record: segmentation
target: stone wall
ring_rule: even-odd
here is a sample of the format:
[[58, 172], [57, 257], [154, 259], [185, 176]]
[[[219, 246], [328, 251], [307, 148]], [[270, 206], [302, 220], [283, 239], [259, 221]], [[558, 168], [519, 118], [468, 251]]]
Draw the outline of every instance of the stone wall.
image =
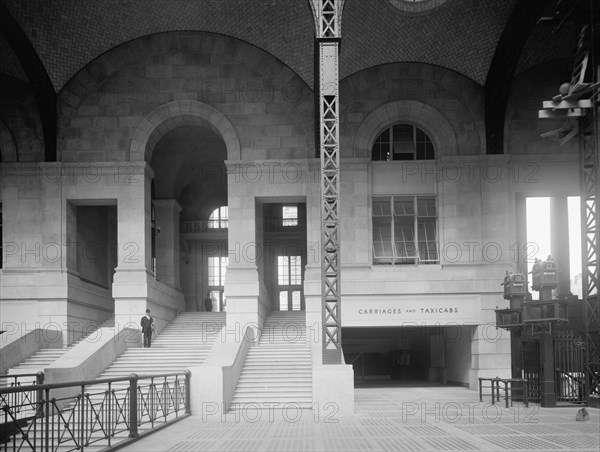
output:
[[[207, 33], [180, 32], [147, 36], [126, 44], [101, 57], [84, 69], [64, 88], [59, 97], [59, 156], [64, 161], [137, 160], [129, 152], [138, 126], [156, 109], [171, 102], [190, 101], [211, 106], [227, 118], [234, 128], [239, 140], [243, 159], [303, 158], [314, 153], [314, 116], [311, 90], [294, 72], [266, 52], [229, 37]], [[154, 145], [167, 130], [162, 130], [153, 140]], [[149, 148], [148, 161], [153, 150]]]

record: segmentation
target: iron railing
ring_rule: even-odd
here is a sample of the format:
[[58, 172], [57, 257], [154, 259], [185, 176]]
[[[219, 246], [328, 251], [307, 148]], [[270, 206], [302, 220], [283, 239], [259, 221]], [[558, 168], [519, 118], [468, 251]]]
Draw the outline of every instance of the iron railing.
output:
[[136, 373], [127, 377], [95, 380], [72, 383], [32, 385], [28, 386], [0, 388], [1, 424], [0, 451], [83, 451], [91, 445], [109, 447], [138, 438], [141, 433], [166, 425], [190, 415], [190, 372], [139, 377]]

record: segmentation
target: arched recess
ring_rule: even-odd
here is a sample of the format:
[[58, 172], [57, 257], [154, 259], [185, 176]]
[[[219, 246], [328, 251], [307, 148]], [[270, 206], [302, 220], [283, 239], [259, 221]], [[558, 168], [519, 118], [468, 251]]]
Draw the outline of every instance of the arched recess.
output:
[[181, 126], [196, 125], [209, 128], [222, 137], [226, 146], [228, 160], [241, 160], [241, 155], [239, 139], [231, 122], [220, 112], [210, 105], [195, 101], [187, 100], [178, 100], [163, 105], [153, 111], [143, 119], [137, 128], [131, 143], [130, 156], [130, 161], [151, 161], [152, 153], [160, 138], [169, 131]]
[[522, 51], [532, 30], [536, 25], [545, 6], [550, 3], [550, 0], [531, 0], [517, 2], [499, 40], [492, 60], [490, 65], [485, 84], [485, 115], [487, 154], [503, 154], [505, 149], [504, 129], [505, 125], [505, 118], [513, 77]]
[[438, 111], [429, 105], [413, 100], [402, 100], [386, 104], [372, 111], [361, 124], [357, 133], [354, 146], [356, 158], [370, 158], [372, 145], [375, 139], [382, 129], [395, 122], [401, 121], [423, 127], [434, 143], [437, 157], [445, 155], [457, 155], [457, 141], [455, 133], [447, 119]]
[[18, 161], [18, 156], [16, 144], [13, 136], [9, 128], [0, 120], [0, 149], [1, 155], [0, 162], [5, 163], [13, 163]]
[[45, 161], [56, 161], [57, 153], [57, 97], [56, 92], [44, 65], [34, 47], [25, 32], [7, 8], [0, 3], [0, 32], [9, 44], [27, 77], [36, 100], [44, 138]]

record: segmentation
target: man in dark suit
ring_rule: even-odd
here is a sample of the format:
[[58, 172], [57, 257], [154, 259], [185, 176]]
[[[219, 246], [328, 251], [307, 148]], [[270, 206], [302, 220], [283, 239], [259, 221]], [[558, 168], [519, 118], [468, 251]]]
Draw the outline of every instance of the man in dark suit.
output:
[[143, 336], [143, 346], [149, 348], [150, 348], [153, 329], [153, 319], [150, 315], [150, 311], [148, 308], [146, 311], [146, 315], [141, 318], [141, 324]]

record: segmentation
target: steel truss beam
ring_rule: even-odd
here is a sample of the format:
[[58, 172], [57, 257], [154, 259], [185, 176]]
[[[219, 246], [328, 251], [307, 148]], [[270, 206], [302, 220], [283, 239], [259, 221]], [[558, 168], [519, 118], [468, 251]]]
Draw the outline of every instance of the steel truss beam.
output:
[[321, 177], [321, 258], [323, 351], [322, 356], [323, 364], [340, 364], [342, 360], [341, 333], [340, 270], [339, 196], [340, 180], [339, 149], [339, 88], [338, 61], [340, 38], [341, 11], [344, 0], [311, 0], [316, 20], [316, 37], [318, 57], [318, 77], [319, 129]]

